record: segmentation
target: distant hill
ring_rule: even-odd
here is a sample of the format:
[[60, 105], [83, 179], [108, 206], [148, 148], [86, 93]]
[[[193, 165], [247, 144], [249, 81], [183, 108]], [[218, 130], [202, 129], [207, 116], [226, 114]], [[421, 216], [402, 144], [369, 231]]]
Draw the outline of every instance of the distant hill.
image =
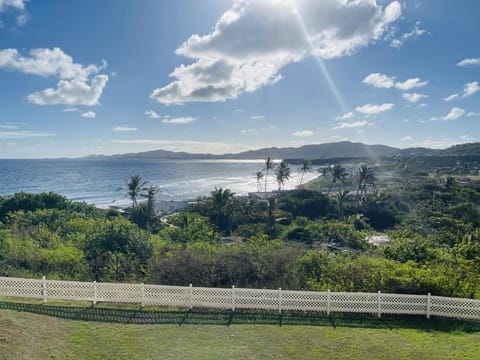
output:
[[309, 145], [298, 147], [289, 147], [281, 148], [275, 147], [265, 148], [237, 153], [232, 153], [220, 155], [196, 153], [176, 152], [162, 150], [158, 150], [135, 153], [129, 153], [109, 156], [97, 155], [86, 157], [86, 159], [128, 159], [161, 160], [186, 160], [209, 159], [264, 159], [268, 157], [275, 159], [308, 159], [312, 160], [317, 159], [342, 158], [372, 158], [392, 156], [480, 156], [480, 143], [472, 143], [453, 146], [444, 150], [430, 149], [421, 147], [402, 149], [384, 145], [368, 145], [361, 143], [357, 143], [346, 141], [339, 142]]
[[292, 147], [280, 148], [274, 147], [220, 155], [206, 154], [195, 154], [183, 152], [174, 152], [163, 150], [158, 150], [136, 153], [131, 153], [108, 156], [98, 155], [89, 156], [88, 159], [101, 159], [105, 158], [124, 159], [167, 159], [171, 160], [184, 159], [263, 159], [269, 157], [276, 159], [311, 159], [330, 158], [353, 157], [379, 157], [392, 155], [398, 153], [401, 149], [383, 145], [368, 145], [360, 143], [355, 143], [347, 141], [340, 142], [310, 145], [306, 145], [298, 148]]
[[455, 145], [446, 149], [440, 151], [441, 155], [456, 156], [480, 156], [480, 143], [476, 142], [478, 143], [468, 143], [459, 145]]

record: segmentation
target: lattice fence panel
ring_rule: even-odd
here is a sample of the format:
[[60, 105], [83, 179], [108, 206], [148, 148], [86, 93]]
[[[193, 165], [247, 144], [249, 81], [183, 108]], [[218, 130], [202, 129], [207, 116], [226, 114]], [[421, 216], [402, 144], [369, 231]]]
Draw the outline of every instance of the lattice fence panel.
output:
[[412, 314], [425, 315], [427, 310], [427, 296], [423, 295], [416, 295], [394, 294], [384, 294], [382, 293], [380, 298], [381, 300], [381, 312], [385, 314]]
[[378, 313], [378, 294], [372, 293], [356, 293], [336, 292], [332, 292], [330, 296], [331, 296], [330, 307], [330, 311], [335, 312], [369, 313]]
[[192, 306], [197, 307], [202, 307], [219, 308], [226, 309], [235, 308], [235, 294], [238, 289], [220, 288], [214, 288], [194, 287], [192, 290]]
[[47, 298], [50, 299], [60, 299], [86, 301], [93, 301], [95, 292], [94, 289], [94, 283], [82, 282], [70, 281], [66, 281], [46, 280]]
[[33, 298], [43, 298], [43, 281], [40, 279], [32, 279], [14, 278], [0, 277], [0, 296], [24, 297]]
[[313, 311], [328, 311], [328, 292], [318, 292], [296, 291], [281, 291], [281, 310], [290, 310]]
[[171, 286], [149, 285], [145, 285], [144, 290], [144, 304], [149, 305], [161, 305], [170, 306], [191, 307], [191, 293], [190, 288], [186, 287]]
[[431, 314], [439, 316], [456, 318], [473, 319], [480, 320], [480, 300], [454, 298], [431, 296]]
[[281, 302], [281, 293], [277, 290], [249, 289], [235, 289], [235, 308], [252, 309], [278, 309]]
[[101, 283], [97, 283], [97, 301], [106, 302], [142, 303], [142, 286], [141, 284]]

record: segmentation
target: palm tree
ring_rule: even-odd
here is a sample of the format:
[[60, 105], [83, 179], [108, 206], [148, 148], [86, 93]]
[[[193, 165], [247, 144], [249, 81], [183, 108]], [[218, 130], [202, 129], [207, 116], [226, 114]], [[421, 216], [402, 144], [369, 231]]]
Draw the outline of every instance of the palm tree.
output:
[[153, 214], [155, 209], [155, 196], [160, 190], [161, 189], [157, 186], [151, 185], [143, 190], [147, 191], [146, 198], [147, 196], [147, 210], [149, 214]]
[[350, 193], [350, 191], [346, 189], [340, 191], [335, 194], [335, 198], [337, 206], [338, 212], [338, 216], [340, 221], [343, 221], [344, 217], [344, 210], [345, 204], [348, 200]]
[[131, 175], [130, 178], [125, 180], [127, 185], [127, 193], [130, 198], [132, 201], [132, 209], [134, 209], [137, 204], [137, 198], [144, 189], [144, 187], [146, 183], [142, 181], [140, 175]]
[[224, 210], [227, 205], [231, 200], [235, 194], [228, 189], [216, 188], [211, 193], [212, 196], [211, 201], [214, 209], [215, 215], [215, 226], [218, 227], [219, 219]]
[[358, 185], [357, 189], [356, 196], [359, 200], [364, 197], [367, 193], [367, 186], [370, 185], [374, 185], [376, 181], [376, 178], [373, 172], [373, 169], [368, 167], [366, 164], [362, 164], [358, 170], [357, 173], [357, 177]]
[[285, 161], [282, 160], [276, 170], [276, 176], [279, 187], [278, 190], [281, 190], [284, 186], [286, 181], [288, 181], [290, 177], [290, 169], [288, 165]]
[[328, 170], [332, 178], [332, 180], [330, 186], [327, 193], [328, 196], [334, 184], [336, 184], [339, 180], [342, 184], [346, 182], [346, 178], [348, 175], [345, 168], [340, 164], [336, 164], [332, 167], [329, 167]]
[[268, 157], [265, 161], [265, 168], [264, 170], [266, 171], [265, 180], [265, 192], [267, 192], [267, 188], [268, 174], [270, 169], [271, 171], [274, 167], [274, 164], [270, 157]]
[[256, 173], [257, 185], [257, 189], [259, 193], [261, 190], [261, 180], [263, 179], [264, 175], [263, 171], [260, 171]]
[[310, 160], [303, 160], [303, 162], [301, 167], [299, 170], [302, 174], [300, 182], [299, 186], [300, 185], [301, 185], [303, 181], [304, 176], [307, 172], [311, 172], [312, 170], [312, 164]]

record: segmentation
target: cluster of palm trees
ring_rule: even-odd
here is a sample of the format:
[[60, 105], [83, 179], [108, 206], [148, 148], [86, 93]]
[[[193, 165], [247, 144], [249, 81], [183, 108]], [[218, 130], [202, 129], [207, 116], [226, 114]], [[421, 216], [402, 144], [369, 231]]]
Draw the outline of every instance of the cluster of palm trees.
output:
[[126, 179], [127, 190], [127, 194], [132, 201], [132, 211], [138, 205], [137, 201], [138, 197], [143, 197], [147, 198], [147, 202], [146, 207], [149, 212], [153, 212], [155, 204], [155, 196], [160, 190], [158, 186], [152, 186], [154, 185], [146, 186], [148, 183], [143, 181], [140, 175], [132, 175]]
[[[284, 189], [286, 183], [290, 178], [291, 174], [291, 170], [289, 166], [286, 162], [282, 160], [278, 165], [274, 163], [270, 156], [265, 161], [265, 166], [263, 170], [256, 173], [257, 187], [258, 192], [261, 192], [263, 186], [264, 188], [264, 192], [267, 192], [268, 177], [270, 172], [273, 171], [275, 172], [276, 180], [278, 184], [278, 190]], [[312, 165], [310, 160], [304, 160], [301, 167], [298, 172], [302, 173], [299, 186], [302, 184], [303, 180], [305, 174], [312, 171]], [[265, 179], [263, 184], [261, 180]]]
[[[323, 170], [325, 178], [330, 177], [330, 182], [327, 193], [329, 195], [334, 185], [342, 185], [334, 195], [337, 205], [339, 219], [343, 221], [344, 215], [344, 207], [351, 197], [351, 191], [341, 187], [347, 184], [349, 176], [350, 176], [346, 169], [340, 164], [335, 164]], [[356, 190], [355, 197], [360, 204], [365, 200], [369, 187], [375, 187], [376, 183], [376, 178], [372, 168], [365, 164], [361, 164], [353, 177], [356, 184]]]

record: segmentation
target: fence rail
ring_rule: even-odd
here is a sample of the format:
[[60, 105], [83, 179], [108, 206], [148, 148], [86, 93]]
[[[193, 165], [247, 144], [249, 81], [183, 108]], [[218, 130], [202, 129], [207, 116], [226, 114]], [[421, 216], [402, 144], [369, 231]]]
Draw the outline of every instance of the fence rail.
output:
[[138, 303], [142, 305], [174, 306], [191, 308], [196, 307], [224, 309], [256, 309], [281, 311], [309, 311], [330, 313], [334, 312], [349, 313], [370, 313], [380, 315], [385, 314], [402, 314], [430, 316], [480, 320], [480, 300], [423, 295], [391, 294], [392, 293], [334, 292], [295, 291], [239, 288], [219, 288], [171, 286], [139, 284], [106, 283], [48, 280], [44, 277], [39, 279], [0, 277], [0, 297], [21, 297], [42, 299], [46, 303], [49, 299], [64, 300], [89, 301], [95, 305], [99, 302]]

